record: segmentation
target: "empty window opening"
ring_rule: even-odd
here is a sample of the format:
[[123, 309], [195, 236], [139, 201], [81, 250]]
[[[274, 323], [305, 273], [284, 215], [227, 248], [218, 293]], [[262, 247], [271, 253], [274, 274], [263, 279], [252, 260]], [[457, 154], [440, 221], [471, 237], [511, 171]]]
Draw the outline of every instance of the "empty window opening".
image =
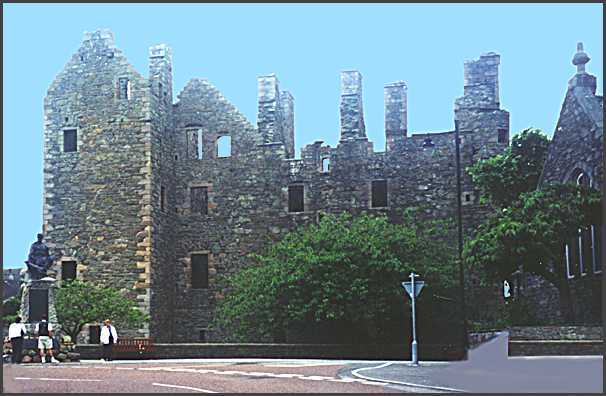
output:
[[158, 96], [161, 97], [163, 86], [161, 82], [159, 82], [158, 85]]
[[330, 159], [328, 158], [322, 158], [322, 172], [327, 173], [330, 171]]
[[77, 150], [77, 130], [75, 129], [70, 129], [68, 130], [64, 130], [63, 139], [63, 151], [66, 152], [76, 152]]
[[198, 130], [197, 133], [197, 159], [203, 159], [203, 141], [202, 130]]
[[191, 254], [191, 284], [193, 289], [204, 289], [208, 288], [208, 254]]
[[593, 249], [592, 242], [593, 242], [591, 233], [592, 235], [591, 227], [587, 227], [580, 230], [579, 240], [581, 255], [581, 260], [580, 271], [581, 275], [585, 275], [588, 273], [588, 269], [591, 269], [592, 261], [592, 253]]
[[304, 185], [292, 185], [288, 187], [288, 212], [304, 212]]
[[178, 161], [178, 155], [175, 155], [174, 159], [176, 160], [174, 161]]
[[65, 123], [69, 122], [69, 117], [65, 117]]
[[84, 61], [84, 58], [81, 54], [80, 57], [80, 61]]
[[506, 129], [499, 129], [498, 132], [498, 143], [508, 143], [509, 141], [509, 137], [508, 130]]
[[119, 78], [119, 83], [118, 81], [119, 87], [119, 99], [129, 99], [129, 93], [130, 89], [129, 88], [129, 79], [127, 78]]
[[231, 136], [220, 136], [217, 140], [217, 156], [220, 157], [230, 157], [231, 155]]
[[191, 187], [191, 209], [192, 213], [197, 213], [205, 215], [208, 214], [208, 187]]
[[579, 273], [580, 259], [581, 252], [579, 248], [579, 244], [578, 237], [573, 237], [569, 244], [570, 262], [570, 273], [574, 276]]
[[471, 194], [469, 193], [465, 193], [464, 198], [466, 203], [467, 202], [471, 202]]
[[74, 261], [63, 261], [61, 264], [61, 278], [63, 281], [72, 280], [76, 279], [76, 262]]
[[380, 207], [387, 207], [387, 180], [376, 180], [372, 181], [371, 188], [371, 207], [375, 208]]
[[166, 194], [165, 187], [163, 186], [161, 186], [160, 203], [160, 207], [161, 211], [163, 211], [165, 210], [166, 200]]

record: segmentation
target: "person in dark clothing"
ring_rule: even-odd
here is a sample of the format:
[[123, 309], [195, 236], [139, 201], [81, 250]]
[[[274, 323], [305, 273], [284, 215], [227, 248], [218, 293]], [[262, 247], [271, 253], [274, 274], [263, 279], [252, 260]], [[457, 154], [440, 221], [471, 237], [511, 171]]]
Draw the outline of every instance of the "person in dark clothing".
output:
[[13, 323], [9, 326], [9, 337], [11, 344], [12, 348], [11, 363], [21, 363], [22, 355], [23, 337], [27, 332], [25, 327], [23, 323], [21, 323], [21, 319], [18, 315]]
[[102, 346], [102, 356], [104, 361], [112, 361], [112, 354], [113, 344], [117, 343], [118, 337], [115, 327], [111, 325], [110, 319], [106, 319], [100, 333], [100, 339]]

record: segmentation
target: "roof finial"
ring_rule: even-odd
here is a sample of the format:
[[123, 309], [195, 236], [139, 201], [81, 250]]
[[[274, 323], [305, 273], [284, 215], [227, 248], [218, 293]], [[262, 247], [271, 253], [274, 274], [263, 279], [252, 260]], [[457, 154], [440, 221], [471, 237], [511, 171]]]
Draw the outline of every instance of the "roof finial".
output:
[[577, 73], [580, 73], [585, 72], [585, 64], [588, 63], [590, 59], [588, 55], [583, 51], [583, 44], [584, 43], [580, 42], [577, 45], [577, 52], [574, 56], [572, 62], [573, 64], [577, 66]]

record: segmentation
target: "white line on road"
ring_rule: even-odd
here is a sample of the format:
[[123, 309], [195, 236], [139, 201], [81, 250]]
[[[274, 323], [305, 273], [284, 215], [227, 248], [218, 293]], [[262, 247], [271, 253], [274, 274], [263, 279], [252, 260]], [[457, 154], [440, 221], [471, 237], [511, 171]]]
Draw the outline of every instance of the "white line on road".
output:
[[192, 390], [204, 393], [219, 393], [217, 392], [203, 389], [199, 388], [185, 386], [175, 385], [157, 383], [153, 383], [151, 384], [155, 386], [166, 387], [183, 389]]
[[361, 378], [365, 380], [374, 381], [385, 383], [389, 383], [414, 387], [440, 390], [450, 392], [464, 392], [464, 391], [452, 388], [416, 384], [397, 381], [383, 379], [370, 377], [358, 373], [361, 371], [382, 368], [393, 364], [393, 362], [388, 362], [378, 366], [368, 367], [357, 369], [352, 371], [352, 374], [357, 377]]
[[68, 381], [89, 382], [100, 382], [103, 380], [95, 379], [79, 379], [69, 378], [65, 379], [57, 378], [39, 378], [19, 377], [15, 377], [16, 380], [31, 380], [52, 381]]

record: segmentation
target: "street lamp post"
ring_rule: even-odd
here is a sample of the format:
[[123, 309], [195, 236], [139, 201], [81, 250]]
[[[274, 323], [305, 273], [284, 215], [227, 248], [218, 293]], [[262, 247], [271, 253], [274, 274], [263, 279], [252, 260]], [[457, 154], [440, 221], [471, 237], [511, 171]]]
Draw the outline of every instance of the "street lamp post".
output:
[[456, 160], [457, 197], [457, 212], [458, 234], [458, 253], [459, 271], [460, 293], [461, 315], [462, 319], [463, 347], [465, 354], [467, 353], [468, 341], [466, 317], [465, 294], [465, 289], [463, 266], [462, 260], [463, 242], [462, 217], [462, 205], [461, 176], [460, 141], [458, 120], [455, 119], [455, 138]]

